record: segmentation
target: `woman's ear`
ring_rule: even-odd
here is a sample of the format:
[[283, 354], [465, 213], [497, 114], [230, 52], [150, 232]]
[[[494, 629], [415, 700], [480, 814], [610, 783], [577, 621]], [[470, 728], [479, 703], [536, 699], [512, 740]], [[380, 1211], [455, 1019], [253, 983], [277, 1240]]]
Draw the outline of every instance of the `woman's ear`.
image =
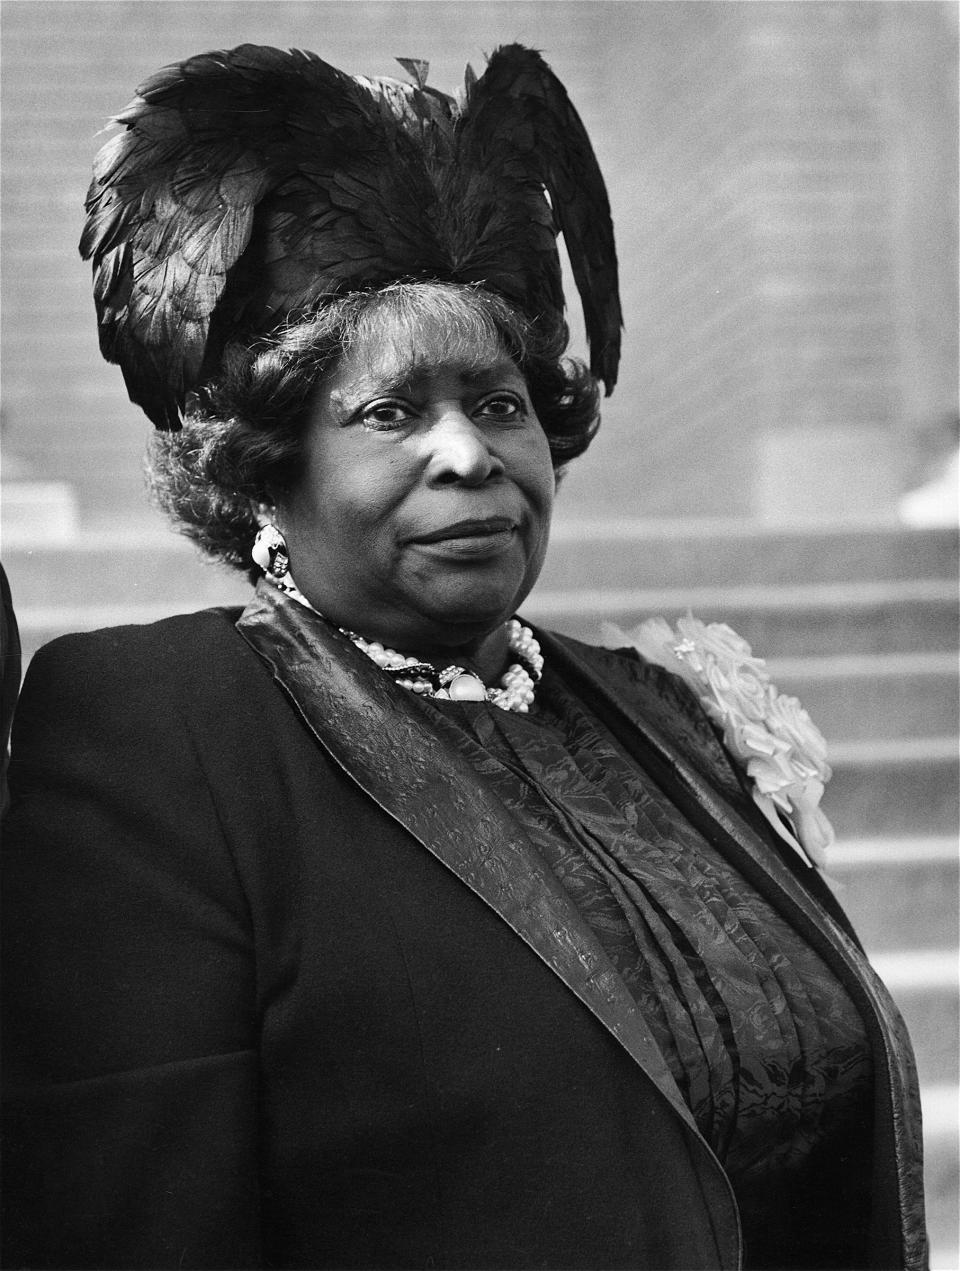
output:
[[251, 504], [252, 510], [258, 525], [261, 528], [275, 523], [277, 512], [276, 505], [271, 502], [251, 500]]

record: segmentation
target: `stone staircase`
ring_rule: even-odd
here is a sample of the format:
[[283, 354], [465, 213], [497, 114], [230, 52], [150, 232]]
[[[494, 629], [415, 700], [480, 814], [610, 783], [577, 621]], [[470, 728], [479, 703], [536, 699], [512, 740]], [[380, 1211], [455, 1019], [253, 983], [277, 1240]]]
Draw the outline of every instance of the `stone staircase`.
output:
[[[544, 576], [522, 611], [533, 620], [588, 640], [602, 641], [602, 623], [613, 622], [626, 631], [648, 615], [681, 616], [690, 609], [699, 619], [729, 622], [767, 660], [778, 686], [800, 697], [829, 740], [834, 775], [823, 804], [840, 837], [830, 866], [843, 902], [907, 1020], [917, 1049], [924, 1101], [929, 1215], [934, 1271], [960, 1268], [957, 1225], [958, 953], [958, 674], [957, 534], [948, 530], [912, 530], [874, 524], [769, 530], [738, 522], [559, 521]], [[201, 562], [183, 540], [136, 523], [127, 532], [85, 533], [64, 546], [9, 549], [5, 556], [27, 656], [58, 632], [153, 618], [213, 604], [242, 603], [249, 589], [241, 576]]]

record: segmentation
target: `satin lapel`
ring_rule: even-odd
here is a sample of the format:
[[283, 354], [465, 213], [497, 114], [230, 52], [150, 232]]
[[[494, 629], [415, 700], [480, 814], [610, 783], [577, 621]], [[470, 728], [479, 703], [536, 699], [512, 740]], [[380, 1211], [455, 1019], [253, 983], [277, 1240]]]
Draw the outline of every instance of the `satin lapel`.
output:
[[514, 930], [626, 1049], [695, 1134], [697, 1128], [655, 1041], [623, 981], [559, 884], [530, 846], [519, 826], [463, 761], [434, 734], [408, 701], [405, 691], [374, 671], [368, 659], [328, 624], [268, 584], [262, 584], [236, 625], [241, 635], [265, 661], [323, 748], [370, 797], [474, 892]]
[[[652, 687], [645, 705], [641, 686], [635, 699], [614, 698], [593, 666], [590, 647], [537, 631], [545, 655], [626, 746], [670, 794], [693, 823], [802, 934], [832, 968], [856, 1002], [874, 1041], [875, 1062], [890, 1092], [905, 1268], [922, 1268], [925, 1264], [926, 1236], [923, 1222], [921, 1125], [918, 1084], [912, 1049], [900, 1012], [853, 939], [825, 908], [817, 904], [782, 860], [747, 819], [749, 805], [738, 799], [745, 815], [737, 811], [722, 774], [715, 776], [713, 758], [706, 752], [700, 764], [693, 761], [688, 737], [681, 746], [667, 732], [669, 716]], [[718, 792], [717, 780], [728, 790], [725, 797]]]

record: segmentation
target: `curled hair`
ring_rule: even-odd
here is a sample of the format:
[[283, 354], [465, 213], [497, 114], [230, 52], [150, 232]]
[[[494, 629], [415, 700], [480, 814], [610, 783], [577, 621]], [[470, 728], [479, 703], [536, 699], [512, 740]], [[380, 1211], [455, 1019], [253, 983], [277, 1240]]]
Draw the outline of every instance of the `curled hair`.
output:
[[375, 291], [354, 292], [326, 301], [315, 314], [247, 345], [228, 346], [218, 375], [190, 398], [181, 430], [154, 435], [147, 456], [147, 479], [154, 499], [204, 551], [257, 577], [249, 552], [258, 527], [253, 504], [274, 503], [294, 484], [303, 465], [303, 441], [314, 397], [323, 376], [361, 340], [381, 331], [383, 318], [398, 318], [414, 351], [425, 331], [442, 337], [445, 352], [467, 361], [492, 340], [500, 345], [524, 375], [537, 416], [545, 432], [556, 472], [586, 450], [599, 424], [599, 390], [585, 365], [563, 357], [569, 334], [561, 321], [548, 330], [529, 321], [501, 297], [473, 285], [401, 282]]

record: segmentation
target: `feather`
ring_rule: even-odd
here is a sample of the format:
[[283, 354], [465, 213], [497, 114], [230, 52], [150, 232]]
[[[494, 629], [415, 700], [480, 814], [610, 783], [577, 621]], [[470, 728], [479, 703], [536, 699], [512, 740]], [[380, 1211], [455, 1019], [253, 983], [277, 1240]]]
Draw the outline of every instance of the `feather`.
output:
[[620, 325], [615, 249], [605, 188], [585, 131], [562, 86], [537, 53], [515, 45], [496, 50], [479, 80], [469, 67], [459, 100], [427, 86], [428, 64], [420, 59], [397, 59], [415, 82], [349, 76], [307, 52], [246, 45], [189, 59], [152, 75], [116, 119], [121, 128], [96, 157], [80, 251], [92, 264], [102, 353], [120, 365], [131, 397], [159, 428], [177, 428], [186, 394], [216, 372], [227, 342], [248, 339], [308, 311], [327, 295], [413, 276], [481, 283], [506, 295], [534, 319], [562, 315], [563, 299], [556, 234], [563, 232], [584, 310], [593, 371], [611, 391], [616, 380]]
[[[617, 281], [617, 263], [610, 210], [605, 185], [586, 132], [561, 83], [537, 52], [515, 44], [497, 49], [470, 94], [469, 105], [460, 124], [460, 168], [480, 175], [486, 187], [502, 179], [529, 191], [530, 182], [539, 183], [549, 195], [558, 228], [562, 232], [583, 307], [593, 374], [603, 380], [608, 395], [616, 384], [622, 322]], [[547, 303], [551, 303], [559, 286], [554, 268], [544, 259], [542, 281], [533, 269], [529, 281], [534, 306], [540, 286], [548, 288]], [[486, 231], [491, 236], [503, 231], [497, 217], [492, 219]]]
[[429, 70], [429, 62], [422, 59], [397, 57], [397, 61], [411, 76], [420, 90], [425, 88]]

